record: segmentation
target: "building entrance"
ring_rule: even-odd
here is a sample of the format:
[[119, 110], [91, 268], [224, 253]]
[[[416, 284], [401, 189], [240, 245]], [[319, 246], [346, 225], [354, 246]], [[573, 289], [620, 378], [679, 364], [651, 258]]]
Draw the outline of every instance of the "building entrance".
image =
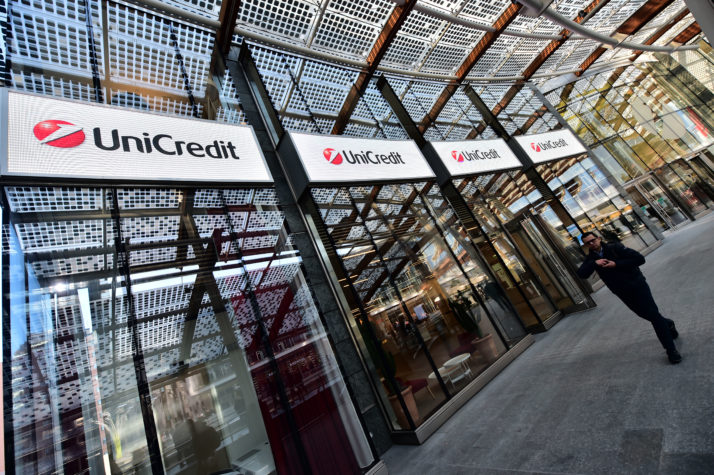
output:
[[533, 269], [551, 299], [562, 312], [570, 312], [581, 306], [587, 306], [588, 299], [585, 293], [581, 288], [576, 277], [564, 257], [566, 253], [560, 244], [551, 237], [551, 233], [548, 229], [549, 225], [539, 216], [528, 213], [525, 213], [518, 218], [510, 222], [507, 226], [520, 250], [529, 266]]
[[631, 184], [627, 189], [628, 192], [642, 210], [644, 214], [656, 223], [662, 231], [674, 228], [689, 221], [688, 217], [653, 176], [647, 175]]

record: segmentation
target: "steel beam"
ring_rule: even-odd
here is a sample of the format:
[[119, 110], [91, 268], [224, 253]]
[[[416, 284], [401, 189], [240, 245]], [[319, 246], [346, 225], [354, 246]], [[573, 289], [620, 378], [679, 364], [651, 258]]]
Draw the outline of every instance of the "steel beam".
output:
[[456, 79], [450, 82], [445, 88], [428, 113], [422, 120], [418, 126], [419, 133], [423, 134], [436, 119], [461, 84], [478, 61], [495, 42], [501, 34], [511, 23], [515, 19], [522, 7], [520, 4], [510, 4], [493, 25], [494, 31], [485, 33], [481, 39], [457, 70], [456, 75]]
[[374, 44], [367, 58], [367, 66], [363, 68], [355, 82], [351, 88], [339, 113], [336, 121], [332, 129], [331, 134], [339, 135], [343, 133], [360, 99], [366, 90], [377, 69], [378, 66], [390, 46], [396, 37], [399, 30], [416, 4], [416, 0], [406, 0], [403, 5], [399, 5], [395, 7]]

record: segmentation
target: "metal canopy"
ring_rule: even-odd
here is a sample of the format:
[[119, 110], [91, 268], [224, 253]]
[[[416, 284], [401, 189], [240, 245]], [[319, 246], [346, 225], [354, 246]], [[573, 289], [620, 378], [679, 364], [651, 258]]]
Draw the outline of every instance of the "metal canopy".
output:
[[[415, 120], [426, 137], [453, 140], [481, 136], [485, 129], [476, 132], [469, 108], [461, 110], [457, 85], [472, 83], [498, 116], [504, 109], [521, 116], [535, 112], [509, 107], [526, 79], [541, 84], [551, 77], [631, 60], [634, 52], [605, 48], [598, 42], [573, 33], [543, 17], [534, 18], [523, 15], [520, 4], [505, 0], [278, 0], [268, 3], [257, 0], [159, 0], [30, 2], [10, 0], [0, 11], [3, 28], [0, 62], [9, 85], [18, 89], [89, 101], [98, 100], [122, 106], [139, 107], [172, 114], [201, 116], [233, 123], [246, 121], [228, 76], [211, 57], [213, 50], [225, 51], [230, 41], [247, 41], [286, 129], [396, 139], [406, 136], [371, 81], [375, 75], [386, 74]], [[700, 31], [682, 0], [554, 0], [550, 9], [590, 30], [632, 43], [670, 45], [693, 40]], [[541, 132], [550, 123], [532, 119]], [[214, 95], [216, 77], [222, 85]]]

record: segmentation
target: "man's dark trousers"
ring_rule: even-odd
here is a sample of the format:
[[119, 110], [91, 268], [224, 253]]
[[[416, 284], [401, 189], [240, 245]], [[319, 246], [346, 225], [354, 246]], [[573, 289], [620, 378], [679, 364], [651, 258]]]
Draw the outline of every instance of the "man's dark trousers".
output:
[[627, 292], [617, 291], [613, 291], [623, 302], [631, 310], [640, 317], [651, 322], [658, 338], [665, 350], [673, 350], [675, 347], [670, 328], [673, 323], [673, 321], [664, 317], [660, 314], [649, 287], [646, 282], [642, 282], [629, 288]]
[[[620, 243], [602, 243], [601, 250], [591, 250], [576, 273], [582, 278], [588, 278], [594, 271], [598, 274], [608, 288], [629, 308], [638, 316], [651, 322], [656, 334], [662, 345], [668, 353], [677, 352], [673, 340], [674, 322], [664, 317], [660, 314], [645, 278], [638, 267], [645, 263], [645, 258], [638, 252], [624, 246]], [[605, 259], [615, 262], [616, 266], [612, 267], [603, 267], [595, 265], [598, 259]]]

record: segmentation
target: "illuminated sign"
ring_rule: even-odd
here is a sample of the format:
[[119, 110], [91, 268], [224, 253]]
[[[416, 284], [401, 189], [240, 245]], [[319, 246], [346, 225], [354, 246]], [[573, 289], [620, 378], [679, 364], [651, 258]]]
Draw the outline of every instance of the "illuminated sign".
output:
[[289, 136], [295, 146], [309, 182], [340, 182], [417, 179], [433, 179], [434, 174], [415, 143], [411, 141], [397, 141], [368, 139], [340, 136], [315, 135], [289, 132]]
[[514, 137], [534, 163], [540, 163], [556, 159], [569, 157], [586, 152], [586, 150], [578, 138], [569, 130], [562, 129], [541, 134], [521, 136]]
[[522, 165], [502, 138], [490, 140], [447, 142], [430, 142], [449, 172], [451, 176], [463, 176], [521, 167]]
[[75, 102], [5, 91], [3, 105], [7, 111], [7, 140], [2, 169], [3, 175], [103, 179], [169, 181], [189, 181], [271, 183], [272, 179], [251, 127], [231, 125], [216, 122], [166, 116], [113, 107]]

